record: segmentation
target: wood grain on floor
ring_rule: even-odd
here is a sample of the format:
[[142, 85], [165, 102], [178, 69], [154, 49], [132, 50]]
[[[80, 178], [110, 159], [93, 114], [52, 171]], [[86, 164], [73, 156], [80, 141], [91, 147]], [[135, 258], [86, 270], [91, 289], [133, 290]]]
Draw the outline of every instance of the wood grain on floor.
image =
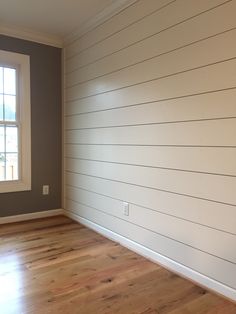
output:
[[205, 290], [151, 262], [142, 257], [63, 216], [18, 223], [0, 225], [0, 314], [23, 314], [27, 313], [42, 314], [52, 313], [59, 314], [152, 314], [236, 314], [236, 305]]

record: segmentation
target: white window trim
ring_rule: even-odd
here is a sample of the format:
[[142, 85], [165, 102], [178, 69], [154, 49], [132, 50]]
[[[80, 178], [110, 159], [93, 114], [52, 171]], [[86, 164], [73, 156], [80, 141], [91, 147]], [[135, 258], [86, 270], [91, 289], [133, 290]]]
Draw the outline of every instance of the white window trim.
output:
[[27, 55], [11, 52], [0, 50], [0, 64], [4, 65], [16, 65], [19, 69], [19, 82], [18, 86], [19, 90], [19, 110], [21, 134], [19, 152], [20, 163], [19, 164], [19, 169], [20, 179], [12, 181], [4, 181], [0, 182], [0, 193], [14, 192], [23, 191], [27, 191], [31, 190], [31, 114], [30, 91], [30, 57]]

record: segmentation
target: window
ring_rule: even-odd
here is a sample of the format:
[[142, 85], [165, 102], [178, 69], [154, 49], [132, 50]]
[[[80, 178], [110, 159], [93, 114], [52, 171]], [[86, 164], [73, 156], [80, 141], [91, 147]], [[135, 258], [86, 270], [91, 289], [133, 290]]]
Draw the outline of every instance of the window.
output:
[[31, 189], [31, 157], [30, 122], [30, 67], [29, 56], [0, 50], [0, 193], [29, 190]]

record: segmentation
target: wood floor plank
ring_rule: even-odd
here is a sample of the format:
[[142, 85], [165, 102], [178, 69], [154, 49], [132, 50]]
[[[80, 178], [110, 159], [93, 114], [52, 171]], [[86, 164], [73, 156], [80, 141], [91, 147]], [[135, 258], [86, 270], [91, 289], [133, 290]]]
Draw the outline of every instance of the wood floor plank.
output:
[[236, 314], [236, 305], [182, 278], [134, 253], [75, 222], [66, 217], [58, 216], [38, 220], [1, 225], [0, 232], [0, 314], [7, 314], [94, 314], [207, 314]]

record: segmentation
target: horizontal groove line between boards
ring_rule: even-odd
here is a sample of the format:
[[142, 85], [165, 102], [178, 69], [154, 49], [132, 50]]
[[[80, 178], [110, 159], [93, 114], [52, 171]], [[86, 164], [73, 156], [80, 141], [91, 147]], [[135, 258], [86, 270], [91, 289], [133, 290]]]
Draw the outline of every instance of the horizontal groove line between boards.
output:
[[146, 227], [144, 227], [140, 225], [129, 221], [122, 218], [106, 212], [100, 209], [98, 209], [92, 206], [89, 206], [81, 202], [76, 201], [66, 198], [66, 199], [74, 202], [83, 206], [85, 206], [93, 209], [103, 213], [107, 215], [107, 216], [111, 216], [113, 217], [121, 220], [139, 227], [151, 232], [152, 232], [161, 236], [167, 238], [171, 240], [187, 246], [191, 248], [195, 249], [219, 259], [234, 265], [236, 265], [236, 262], [231, 261], [227, 259], [221, 257], [208, 252], [183, 242], [168, 236], [164, 235]]
[[175, 218], [179, 220], [182, 220], [188, 222], [205, 227], [211, 229], [218, 231], [235, 236], [236, 236], [236, 233], [234, 233], [221, 229], [220, 229], [207, 225], [197, 222], [187, 219], [177, 216], [170, 214], [160, 210], [155, 209], [148, 207], [135, 203], [128, 201], [124, 199], [115, 198], [105, 194], [100, 193], [87, 189], [68, 184], [66, 184], [64, 185], [70, 188], [74, 188], [78, 190], [81, 190], [98, 195], [106, 197], [111, 199], [114, 200], [122, 202], [127, 202], [132, 205], [146, 209], [150, 210], [151, 211]]
[[134, 63], [128, 65], [112, 71], [94, 77], [86, 80], [77, 82], [73, 84], [64, 87], [65, 91], [66, 90], [70, 88], [84, 84], [95, 80], [101, 78], [118, 72], [122, 72], [124, 70], [135, 66], [151, 60], [156, 59], [165, 55], [167, 55], [180, 50], [184, 48], [192, 46], [199, 43], [203, 42], [207, 40], [227, 33], [236, 29], [236, 27], [229, 29], [213, 35], [200, 39], [184, 45], [170, 50], [153, 56]]
[[236, 146], [229, 145], [229, 146], [205, 145], [174, 145], [168, 144], [170, 145], [160, 144], [127, 144], [123, 143], [119, 144], [109, 143], [77, 143], [65, 142], [65, 145], [75, 145], [86, 146], [84, 145], [91, 146], [115, 146], [134, 147], [167, 147], [186, 148], [221, 148], [225, 149], [230, 148], [236, 148]]
[[[230, 288], [231, 289], [235, 290], [235, 288], [229, 285], [226, 285], [225, 283], [215, 279], [207, 274], [207, 275], [192, 268], [166, 255], [154, 250], [147, 247], [150, 250], [158, 254], [167, 258], [168, 259], [170, 259], [175, 262], [189, 269], [191, 269], [196, 272], [213, 280], [224, 285], [225, 286]], [[91, 222], [97, 225], [99, 224], [97, 222], [87, 218], [81, 215], [77, 215], [79, 214], [72, 210], [69, 210], [65, 209], [66, 212], [74, 214], [74, 215]], [[112, 230], [102, 226], [102, 228], [104, 228], [111, 231], [112, 232], [124, 238], [124, 235], [121, 234], [113, 231]], [[136, 241], [126, 236], [125, 238], [142, 246], [144, 246], [143, 245]]]
[[134, 1], [129, 5], [115, 14], [110, 17], [108, 17], [104, 22], [103, 20], [100, 24], [96, 25], [81, 35], [77, 37], [73, 40], [72, 40], [66, 45], [68, 46], [72, 45], [72, 44], [80, 39], [89, 33], [93, 31], [110, 20], [124, 11], [130, 7], [131, 7], [135, 4], [143, 0], [137, 0], [135, 1]]
[[194, 170], [190, 170], [174, 168], [165, 167], [155, 166], [140, 164], [134, 164], [122, 162], [110, 161], [98, 160], [94, 159], [82, 158], [78, 158], [65, 156], [66, 159], [79, 160], [96, 162], [112, 164], [123, 165], [131, 166], [135, 167], [139, 167], [155, 169], [160, 169], [172, 171], [184, 172], [191, 173], [207, 175], [220, 176], [226, 177], [230, 177], [235, 178], [236, 176], [236, 175], [225, 174], [219, 173], [215, 173], [200, 171]]
[[176, 0], [172, 0], [166, 4], [146, 15], [131, 23], [117, 31], [109, 35], [85, 48], [77, 52], [71, 56], [67, 58], [66, 57], [66, 61], [71, 59], [75, 57], [75, 56], [79, 56], [82, 53], [91, 48], [92, 48], [98, 44], [110, 38], [128, 28], [138, 23], [139, 22], [161, 10], [175, 2], [176, 2]]
[[215, 200], [205, 198], [187, 194], [161, 189], [149, 186], [140, 185], [140, 184], [131, 183], [119, 180], [111, 179], [97, 176], [80, 172], [71, 171], [66, 169], [65, 168], [65, 172], [73, 174], [78, 174], [84, 176], [95, 178], [107, 181], [116, 182], [121, 183], [127, 185], [135, 186], [148, 189], [159, 191], [171, 194], [189, 197], [190, 198], [198, 199], [215, 203], [227, 205], [236, 207], [236, 204], [233, 204]]
[[200, 69], [206, 68], [212, 66], [219, 64], [228, 62], [232, 61], [236, 59], [236, 57], [231, 57], [233, 58], [230, 58], [222, 60], [204, 65], [192, 68], [185, 70], [180, 71], [170, 74], [155, 78], [132, 84], [121, 87], [106, 91], [100, 92], [95, 94], [91, 94], [86, 96], [80, 97], [73, 99], [65, 101], [68, 102], [72, 102], [76, 100], [81, 100], [86, 99], [97, 96], [106, 94], [120, 90], [126, 89], [132, 87], [138, 86], [144, 84], [160, 80], [171, 77], [186, 73]]
[[65, 114], [64, 117], [68, 117], [72, 116], [83, 115], [100, 112], [107, 111], [116, 110], [120, 110], [131, 107], [143, 106], [148, 105], [154, 103], [158, 104], [162, 102], [174, 100], [189, 98], [189, 97], [205, 95], [221, 92], [227, 91], [234, 90], [236, 89], [236, 85], [235, 87], [232, 87], [214, 90], [202, 92], [200, 93], [196, 93], [185, 95], [174, 97], [167, 98], [158, 100], [154, 100], [146, 102], [132, 104], [109, 108], [96, 110], [92, 110], [90, 111], [77, 113], [71, 114]]
[[88, 127], [78, 128], [66, 128], [65, 131], [84, 130], [103, 129], [117, 128], [134, 127], [144, 126], [155, 125], [177, 124], [187, 123], [198, 122], [214, 121], [223, 120], [231, 120], [236, 119], [236, 116], [231, 116], [233, 117], [226, 117], [206, 118], [199, 119], [179, 120], [175, 121], [155, 122], [144, 123], [134, 124], [127, 124], [121, 125], [101, 126]]
[[[228, 0], [216, 6], [199, 13], [188, 18], [184, 19], [184, 20], [172, 25], [157, 32], [153, 34], [147, 36], [135, 42], [123, 47], [119, 49], [94, 60], [94, 61], [88, 63], [84, 65], [80, 66], [76, 68], [72, 71], [69, 71], [65, 73], [66, 75], [85, 67], [87, 67], [87, 66], [95, 63], [109, 56], [117, 53], [128, 48], [137, 44], [143, 41], [161, 33], [173, 28], [184, 23], [201, 15], [211, 11], [230, 2], [232, 2], [232, 0]], [[75, 57], [79, 55], [80, 54], [75, 54], [75, 55], [65, 60], [66, 61]]]

